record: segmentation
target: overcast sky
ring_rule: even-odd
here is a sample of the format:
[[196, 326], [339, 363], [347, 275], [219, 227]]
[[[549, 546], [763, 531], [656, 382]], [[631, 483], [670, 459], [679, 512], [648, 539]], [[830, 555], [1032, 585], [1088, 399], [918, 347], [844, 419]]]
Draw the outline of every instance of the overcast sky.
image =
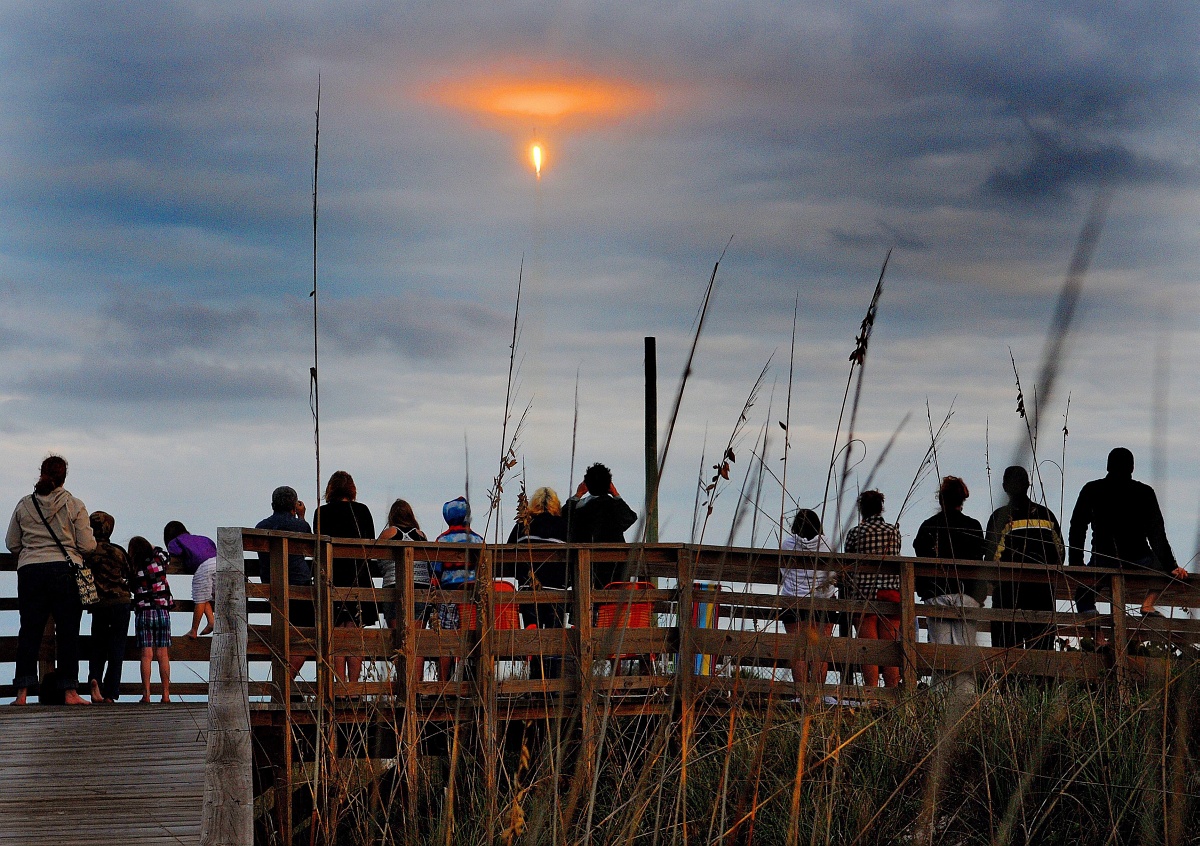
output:
[[[703, 444], [713, 465], [760, 370], [772, 360], [704, 539], [724, 542], [756, 439], [766, 425], [770, 474], [780, 475], [793, 305], [798, 301], [786, 507], [820, 505], [853, 343], [886, 251], [894, 246], [869, 352], [849, 488], [857, 490], [905, 414], [914, 414], [876, 476], [894, 519], [929, 443], [926, 400], [937, 423], [954, 403], [937, 464], [969, 481], [967, 512], [985, 521], [1002, 471], [1023, 435], [1009, 351], [1015, 356], [1030, 409], [1048, 327], [1086, 211], [1102, 187], [1115, 191], [1051, 403], [1041, 408], [1039, 453], [1047, 503], [1066, 521], [1079, 486], [1101, 474], [1111, 446], [1133, 448], [1140, 478], [1158, 484], [1178, 557], [1193, 556], [1200, 491], [1196, 293], [1200, 9], [1193, 3], [714, 3], [0, 3], [0, 499], [24, 495], [49, 450], [68, 456], [72, 492], [116, 516], [119, 541], [139, 532], [157, 540], [169, 518], [203, 533], [264, 518], [273, 486], [292, 483], [311, 504], [316, 486], [310, 409], [313, 132], [320, 76], [319, 321], [322, 470], [349, 469], [381, 526], [392, 497], [408, 497], [430, 535], [441, 529], [440, 503], [464, 492], [466, 437], [477, 528], [486, 521], [486, 494], [499, 462], [513, 301], [525, 261], [516, 411], [533, 404], [516, 451], [529, 484], [569, 493], [575, 377], [580, 393], [574, 481], [593, 460], [609, 463], [624, 496], [643, 501], [642, 337], [657, 336], [664, 426], [712, 264], [730, 240], [665, 469], [662, 539], [689, 540]], [[934, 506], [932, 477], [914, 494], [901, 522], [907, 543]], [[781, 487], [767, 479], [754, 543], [775, 544], [763, 524], [779, 518]], [[516, 482], [508, 483], [499, 520], [512, 522]], [[546, 150], [540, 181], [529, 159], [535, 141]], [[1071, 394], [1063, 492], [1063, 414]]]

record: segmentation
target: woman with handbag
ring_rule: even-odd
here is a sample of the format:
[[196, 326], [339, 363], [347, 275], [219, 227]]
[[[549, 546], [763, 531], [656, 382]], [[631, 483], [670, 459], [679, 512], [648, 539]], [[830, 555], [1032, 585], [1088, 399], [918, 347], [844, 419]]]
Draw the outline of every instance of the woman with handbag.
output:
[[20, 618], [14, 685], [17, 689], [14, 705], [26, 705], [27, 689], [38, 684], [37, 667], [39, 650], [48, 618], [54, 617], [57, 658], [56, 673], [66, 704], [90, 704], [77, 692], [79, 659], [79, 631], [84, 601], [96, 602], [95, 584], [82, 558], [96, 547], [86, 507], [63, 487], [67, 473], [67, 461], [59, 456], [53, 455], [43, 460], [33, 493], [21, 499], [14, 510], [7, 532], [6, 545], [17, 558], [18, 603]]

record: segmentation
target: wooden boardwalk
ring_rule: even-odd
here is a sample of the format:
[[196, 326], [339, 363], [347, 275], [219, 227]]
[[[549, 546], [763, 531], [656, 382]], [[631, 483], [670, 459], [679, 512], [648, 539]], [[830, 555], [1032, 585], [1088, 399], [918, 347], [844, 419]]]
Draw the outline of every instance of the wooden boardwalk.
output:
[[121, 704], [113, 706], [0, 708], [0, 844], [71, 846], [75, 844], [174, 844], [199, 844], [203, 805], [208, 705], [200, 703], [162, 705]]

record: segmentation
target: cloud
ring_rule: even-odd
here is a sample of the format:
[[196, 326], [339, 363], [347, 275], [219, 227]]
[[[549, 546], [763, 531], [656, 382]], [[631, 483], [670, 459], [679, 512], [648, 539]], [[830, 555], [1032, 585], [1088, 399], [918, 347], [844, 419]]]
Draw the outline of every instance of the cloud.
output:
[[135, 347], [159, 352], [180, 349], [197, 351], [210, 350], [236, 340], [262, 324], [261, 315], [251, 303], [241, 302], [226, 306], [193, 300], [182, 300], [174, 290], [158, 291], [122, 289], [101, 308], [101, 314], [114, 324]]
[[[536, 400], [526, 439], [531, 472], [566, 486], [575, 368], [583, 385], [579, 460], [611, 460], [622, 479], [640, 479], [641, 337], [659, 337], [663, 397], [679, 367], [711, 262], [733, 234], [672, 459], [669, 511], [685, 535], [704, 426], [725, 427], [768, 354], [789, 344], [794, 297], [800, 296], [794, 484], [807, 500], [809, 478], [823, 480], [848, 355], [887, 245], [896, 244], [873, 347], [863, 431], [885, 438], [905, 410], [961, 392], [951, 459], [979, 478], [986, 420], [1014, 423], [1006, 347], [1033, 366], [1092, 185], [1121, 184], [1084, 296], [1090, 303], [1064, 389], [1076, 386], [1072, 429], [1101, 457], [1110, 419], [1122, 438], [1136, 436], [1146, 402], [1111, 388], [1112, 348], [1144, 343], [1147, 306], [1169, 285], [1179, 314], [1195, 314], [1196, 105], [1200, 98], [1199, 9], [1181, 1], [1154, 8], [1068, 3], [729, 2], [721, 5], [348, 3], [333, 6], [173, 2], [85, 8], [75, 4], [6, 4], [0, 11], [0, 212], [8, 223], [0, 237], [6, 311], [0, 331], [0, 424], [36, 459], [47, 420], [69, 417], [58, 443], [87, 442], [91, 426], [136, 451], [153, 427], [167, 452], [189, 445], [196, 478], [235, 440], [226, 477], [308, 471], [313, 128], [317, 74], [321, 73], [320, 245], [323, 434], [329, 461], [367, 468], [363, 491], [418, 486], [430, 514], [461, 485], [461, 432], [468, 428], [474, 455], [498, 439], [513, 291], [524, 254], [527, 290], [522, 392]], [[654, 99], [603, 113], [604, 120], [554, 122], [562, 91], [538, 87], [537, 69], [556, 79], [616, 81]], [[465, 78], [499, 80], [504, 120], [482, 120], [424, 94]], [[917, 426], [898, 445], [894, 465], [905, 469], [925, 451]], [[547, 143], [548, 167], [539, 184], [526, 158], [535, 132]], [[205, 479], [195, 493], [217, 524], [224, 489]], [[1124, 357], [1117, 382], [1138, 388], [1145, 363]], [[1196, 456], [1181, 449], [1177, 486], [1194, 485]], [[1198, 375], [1181, 361], [1178, 396], [1194, 396]], [[444, 396], [448, 372], [472, 377], [453, 397]], [[908, 484], [899, 471], [883, 481], [891, 492]]]
[[361, 353], [382, 349], [397, 353], [416, 361], [438, 361], [451, 365], [467, 360], [476, 352], [484, 339], [493, 340], [505, 336], [506, 325], [511, 326], [511, 318], [476, 302], [450, 299], [425, 299], [409, 296], [376, 299], [341, 299], [326, 305], [323, 311], [322, 331], [346, 352]]
[[127, 359], [123, 360], [89, 359], [76, 364], [35, 371], [19, 382], [19, 389], [38, 398], [57, 397], [80, 401], [137, 405], [165, 402], [179, 406], [202, 405], [218, 402], [261, 402], [295, 397], [305, 388], [295, 376], [267, 367], [168, 360]]
[[985, 185], [988, 192], [999, 197], [1024, 201], [1063, 198], [1067, 189], [1075, 186], [1118, 185], [1133, 182], [1150, 182], [1164, 180], [1174, 175], [1171, 165], [1140, 156], [1119, 143], [1094, 143], [1074, 141], [1064, 137], [1059, 132], [1029, 128], [1029, 143], [1016, 166], [999, 166], [989, 176]]

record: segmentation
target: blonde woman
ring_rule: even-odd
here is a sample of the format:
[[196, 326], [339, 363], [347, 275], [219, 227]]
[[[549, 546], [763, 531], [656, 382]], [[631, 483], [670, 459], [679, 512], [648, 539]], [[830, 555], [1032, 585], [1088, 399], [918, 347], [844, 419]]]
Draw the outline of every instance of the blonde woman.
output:
[[550, 542], [561, 543], [567, 541], [567, 525], [557, 493], [550, 487], [539, 487], [534, 493], [518, 518], [508, 538], [508, 543], [527, 542]]
[[[536, 489], [518, 518], [508, 539], [508, 543], [564, 543], [567, 539], [567, 525], [557, 493], [549, 486]], [[566, 564], [557, 556], [548, 561], [531, 555], [529, 562], [529, 577], [525, 587], [562, 590], [567, 586]], [[536, 621], [538, 628], [563, 628], [567, 605], [561, 604], [521, 605], [521, 613], [526, 623]], [[545, 656], [534, 659], [530, 667], [530, 678], [558, 678], [561, 673], [561, 656]]]

